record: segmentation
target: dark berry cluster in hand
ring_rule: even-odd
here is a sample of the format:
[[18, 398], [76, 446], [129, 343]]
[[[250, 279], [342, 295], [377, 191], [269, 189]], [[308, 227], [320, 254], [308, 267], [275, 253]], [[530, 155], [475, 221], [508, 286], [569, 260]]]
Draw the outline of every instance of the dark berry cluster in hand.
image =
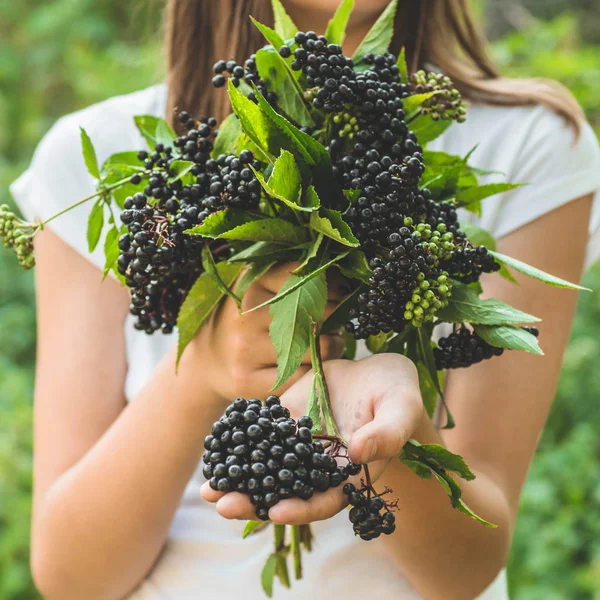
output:
[[264, 404], [257, 400], [236, 399], [225, 411], [224, 415], [213, 425], [211, 433], [205, 438], [203, 459], [204, 463], [203, 473], [213, 489], [223, 492], [237, 491], [249, 496], [259, 519], [267, 521], [269, 509], [281, 500], [295, 497], [307, 500], [317, 491], [324, 491], [342, 484], [349, 476], [358, 474], [362, 468], [345, 458], [346, 464], [340, 465], [335, 459], [346, 456], [340, 445], [330, 440], [315, 440], [311, 431], [313, 424], [309, 417], [300, 417], [297, 422], [291, 418], [289, 410], [281, 405], [279, 397], [269, 396]]
[[410, 76], [409, 83], [409, 88], [412, 94], [421, 94], [434, 92], [434, 95], [423, 103], [422, 110], [422, 114], [429, 114], [434, 121], [441, 120], [454, 120], [460, 123], [465, 121], [466, 117], [466, 113], [460, 92], [456, 88], [453, 82], [448, 77], [438, 73], [427, 72], [420, 70]]
[[503, 354], [504, 349], [493, 346], [484, 341], [480, 336], [463, 325], [460, 329], [446, 337], [441, 338], [438, 342], [438, 346], [433, 349], [436, 368], [440, 370], [460, 368], [464, 368], [480, 362]]
[[36, 228], [30, 224], [20, 220], [15, 213], [11, 211], [9, 205], [2, 205], [0, 208], [0, 237], [6, 249], [13, 249], [21, 266], [26, 269], [31, 269], [35, 266], [35, 262], [33, 242], [33, 236]]
[[352, 507], [349, 512], [349, 519], [353, 526], [354, 533], [364, 540], [369, 541], [378, 538], [381, 534], [390, 535], [396, 530], [395, 517], [392, 511], [396, 503], [389, 504], [382, 498], [383, 494], [377, 495], [370, 484], [364, 485], [359, 489], [353, 483], [346, 483], [343, 488], [343, 492], [347, 495], [349, 503]]
[[[131, 290], [131, 312], [136, 318], [135, 327], [150, 334], [160, 329], [169, 334], [174, 328], [181, 305], [193, 283], [202, 271], [201, 250], [205, 240], [198, 236], [187, 235], [185, 231], [203, 222], [211, 214], [228, 206], [244, 209], [256, 209], [260, 200], [261, 186], [251, 169], [251, 165], [259, 167], [250, 151], [246, 149], [238, 155], [222, 155], [211, 159], [217, 124], [214, 118], [202, 118], [197, 122], [186, 112], [181, 112], [178, 119], [187, 132], [173, 141], [173, 147], [157, 143], [154, 152], [140, 151], [137, 155], [145, 170], [132, 176], [131, 181], [134, 185], [146, 186], [141, 191], [125, 200], [121, 220], [128, 230], [119, 239], [120, 255], [116, 264]], [[185, 181], [177, 176], [174, 166], [176, 159], [194, 163]]]

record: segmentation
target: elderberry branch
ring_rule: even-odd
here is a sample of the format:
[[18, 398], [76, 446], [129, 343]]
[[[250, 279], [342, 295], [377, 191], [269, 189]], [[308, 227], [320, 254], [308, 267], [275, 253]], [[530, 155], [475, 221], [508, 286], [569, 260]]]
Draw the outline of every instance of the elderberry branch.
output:
[[297, 580], [302, 579], [303, 574], [302, 559], [302, 551], [300, 543], [301, 540], [299, 526], [291, 526], [291, 550], [293, 562], [294, 570], [294, 575]]

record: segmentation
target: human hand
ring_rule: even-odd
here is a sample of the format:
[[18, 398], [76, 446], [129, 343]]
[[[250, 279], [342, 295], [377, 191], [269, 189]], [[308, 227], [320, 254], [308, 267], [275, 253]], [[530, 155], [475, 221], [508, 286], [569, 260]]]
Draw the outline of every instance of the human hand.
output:
[[[278, 292], [289, 277], [296, 264], [286, 263], [274, 267], [249, 287], [243, 298], [241, 311], [233, 300], [227, 297], [191, 343], [183, 356], [180, 368], [193, 372], [201, 369], [204, 378], [214, 395], [228, 402], [239, 396], [250, 398], [265, 398], [270, 392], [277, 375], [277, 357], [269, 335], [270, 315], [268, 306], [246, 314], [240, 314], [268, 300]], [[339, 358], [343, 351], [343, 340], [338, 334], [321, 335], [321, 352], [324, 360]], [[325, 315], [331, 314], [343, 296], [340, 282], [329, 276], [328, 281], [328, 302]], [[300, 367], [294, 376], [274, 393], [280, 394], [309, 370], [311, 362], [308, 351]]]
[[[416, 369], [410, 360], [402, 356], [391, 354], [380, 354], [357, 361], [333, 360], [324, 364], [324, 370], [329, 388], [334, 416], [344, 439], [349, 441], [348, 451], [350, 460], [357, 463], [369, 463], [370, 479], [375, 482], [381, 475], [391, 459], [399, 457], [403, 446], [420, 424], [423, 414], [423, 407]], [[346, 506], [347, 501], [341, 486], [322, 493], [316, 493], [310, 500], [292, 499], [283, 500], [269, 510], [269, 518], [276, 523], [301, 524], [329, 518]], [[206, 482], [201, 489], [202, 498], [210, 502], [216, 502], [217, 511], [223, 516], [230, 519], [256, 519], [255, 510], [248, 496], [234, 492], [226, 494], [214, 491]], [[313, 375], [311, 371], [290, 387], [281, 397], [282, 404], [289, 408], [294, 419], [306, 413], [306, 405]], [[359, 483], [361, 475], [354, 477], [354, 483]]]

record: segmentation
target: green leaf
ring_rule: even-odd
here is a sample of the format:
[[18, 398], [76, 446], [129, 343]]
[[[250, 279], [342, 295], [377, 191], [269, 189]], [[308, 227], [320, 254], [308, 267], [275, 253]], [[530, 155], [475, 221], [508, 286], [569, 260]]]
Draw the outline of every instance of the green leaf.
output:
[[343, 330], [342, 334], [345, 343], [342, 358], [348, 360], [354, 360], [356, 356], [357, 346], [357, 341], [354, 336], [344, 331]]
[[446, 167], [453, 166], [459, 163], [465, 164], [465, 160], [459, 156], [446, 153], [447, 152], [426, 150], [423, 153], [423, 160], [426, 167]]
[[271, 598], [273, 594], [273, 589], [274, 579], [276, 571], [277, 562], [276, 553], [269, 555], [269, 556], [263, 568], [261, 575], [261, 584], [264, 591], [267, 596]]
[[229, 231], [243, 225], [264, 219], [269, 217], [258, 214], [251, 214], [245, 211], [237, 210], [230, 208], [225, 209], [214, 213], [209, 216], [200, 224], [191, 229], [185, 231], [185, 233], [193, 235], [199, 235], [215, 239], [223, 236], [224, 238]]
[[340, 330], [350, 319], [350, 311], [356, 304], [356, 295], [361, 287], [359, 286], [345, 297], [336, 307], [334, 310], [324, 322], [321, 329], [323, 333], [330, 333]]
[[242, 538], [244, 539], [254, 532], [261, 529], [265, 527], [267, 523], [263, 521], [257, 521], [249, 520], [246, 524], [242, 533]]
[[516, 325], [528, 323], [540, 322], [538, 318], [523, 312], [497, 300], [491, 299], [480, 299], [476, 291], [464, 284], [454, 282], [449, 305], [437, 312], [437, 317], [442, 321], [454, 323], [470, 323], [476, 325]]
[[[270, 309], [271, 320], [270, 335], [277, 354], [277, 379], [273, 387], [275, 389], [287, 381], [296, 371], [309, 347], [312, 323], [322, 322], [327, 302], [327, 286], [325, 274], [322, 272], [309, 279], [291, 275], [277, 295], [283, 294], [282, 299], [272, 305]], [[284, 294], [288, 290], [292, 290], [289, 294]]]
[[207, 245], [205, 245], [202, 250], [202, 264], [205, 272], [212, 276], [219, 290], [224, 294], [232, 298], [241, 309], [241, 301], [238, 297], [222, 279], [220, 276], [212, 253]]
[[[179, 331], [177, 365], [185, 349], [215, 308], [224, 295], [213, 277], [207, 272], [199, 276], [186, 297], [181, 307], [177, 321], [177, 326]], [[243, 264], [231, 264], [224, 262], [219, 262], [216, 268], [221, 279], [227, 287], [231, 286], [243, 268]]]
[[232, 113], [222, 122], [218, 130], [218, 134], [215, 139], [214, 146], [211, 155], [214, 159], [221, 154], [236, 154], [238, 142], [243, 133], [238, 116]]
[[473, 244], [479, 246], [483, 245], [490, 250], [494, 251], [496, 248], [496, 240], [490, 232], [477, 226], [467, 223], [461, 223], [460, 229], [465, 233], [469, 241]]
[[265, 181], [263, 174], [255, 169], [254, 172], [267, 194], [280, 200], [294, 210], [314, 210], [311, 208], [305, 208], [299, 204], [302, 178], [293, 156], [289, 151], [282, 150], [280, 155], [275, 162], [272, 173], [268, 181]]
[[347, 25], [354, 6], [354, 0], [342, 0], [342, 1], [331, 20], [329, 22], [325, 34], [325, 36], [330, 44], [335, 44], [342, 45], [345, 39]]
[[107, 277], [108, 273], [112, 270], [115, 265], [120, 254], [118, 243], [121, 232], [116, 226], [112, 226], [109, 230], [105, 239], [104, 248], [105, 260], [105, 264], [103, 272], [103, 280]]
[[428, 115], [424, 115], [420, 114], [410, 122], [410, 127], [417, 137], [419, 144], [423, 146], [437, 138], [445, 132], [454, 121], [448, 120], [441, 120], [435, 121]]
[[100, 197], [94, 204], [90, 212], [88, 219], [87, 233], [88, 249], [91, 254], [94, 251], [100, 239], [100, 238], [104, 224], [104, 200]]
[[407, 115], [411, 115], [427, 100], [434, 96], [439, 92], [433, 91], [424, 93], [411, 95], [403, 100], [404, 110]]
[[313, 185], [311, 185], [306, 188], [303, 195], [301, 205], [305, 211], [312, 210], [316, 210], [321, 206], [321, 202], [319, 197]]
[[[259, 73], [269, 89], [277, 90], [277, 102], [283, 112], [300, 125], [311, 127], [315, 124], [303, 95], [303, 91], [296, 78], [299, 71], [292, 71], [289, 60], [283, 58], [278, 51], [267, 46], [256, 53], [256, 62]], [[256, 26], [261, 28], [268, 29], [258, 24]]]
[[373, 354], [381, 353], [382, 352], [386, 352], [387, 348], [387, 342], [394, 333], [387, 333], [381, 332], [378, 334], [369, 336], [366, 340], [366, 345], [368, 350]]
[[260, 107], [249, 99], [233, 85], [230, 78], [228, 85], [228, 91], [231, 104], [233, 109], [239, 120], [241, 128], [248, 137], [270, 162], [274, 163], [274, 154], [278, 153], [282, 143], [285, 142], [284, 138], [264, 112]]
[[345, 257], [349, 253], [345, 252], [336, 256], [311, 273], [301, 278], [296, 277], [297, 281], [290, 287], [284, 286], [277, 295], [262, 303], [246, 311], [241, 314], [246, 314], [275, 303], [279, 302], [305, 284], [310, 280], [324, 272], [334, 264]]
[[394, 31], [394, 22], [397, 8], [398, 0], [391, 0], [380, 16], [362, 41], [352, 57], [356, 66], [362, 62], [365, 55], [370, 53], [375, 54], [382, 54], [387, 51], [391, 43]]
[[452, 452], [443, 446], [438, 444], [421, 444], [415, 440], [410, 439], [407, 445], [406, 452], [426, 460], [430, 463], [435, 464], [444, 470], [454, 472], [467, 481], [474, 480], [475, 476], [466, 463], [463, 457]]
[[321, 207], [318, 212], [313, 212], [310, 217], [310, 227], [314, 230], [330, 238], [343, 245], [357, 248], [360, 244], [353, 234], [351, 228], [344, 220], [341, 213], [338, 211]]
[[590, 289], [567, 281], [550, 274], [544, 272], [534, 267], [516, 259], [494, 251], [489, 252], [497, 261], [514, 269], [530, 277], [552, 286], [561, 288], [590, 291]]
[[[104, 173], [109, 171], [114, 168], [123, 167], [128, 167], [127, 173], [132, 173], [136, 171], [144, 171], [143, 161], [139, 160], [137, 151], [125, 151], [116, 153], [108, 157], [104, 162], [101, 169], [102, 178], [104, 178]], [[121, 177], [116, 180], [123, 178]]]
[[159, 143], [165, 146], [173, 147], [173, 140], [177, 137], [175, 133], [169, 124], [163, 119], [159, 119], [156, 125], [156, 131], [155, 135], [157, 144]]
[[424, 406], [427, 413], [431, 418], [434, 414], [437, 405], [438, 393], [430, 376], [429, 371], [423, 362], [419, 361], [416, 364], [419, 380], [419, 386]]
[[300, 266], [293, 270], [294, 275], [304, 275], [306, 270], [310, 268], [310, 265], [314, 262], [317, 257], [320, 248], [323, 241], [323, 234], [318, 234], [318, 235], [309, 248], [306, 256], [304, 260], [300, 265]]
[[307, 242], [290, 247], [286, 247], [279, 244], [268, 242], [257, 242], [235, 253], [233, 256], [229, 257], [228, 262], [261, 262], [267, 259], [278, 262], [297, 262], [306, 250], [310, 248], [311, 242]]
[[488, 197], [520, 187], [523, 184], [514, 184], [502, 182], [498, 183], [493, 183], [457, 190], [456, 199], [459, 205], [465, 208], [482, 200]]
[[399, 69], [400, 81], [403, 83], [407, 83], [409, 78], [408, 68], [406, 60], [406, 48], [403, 46], [397, 60], [397, 65]]
[[154, 149], [157, 143], [162, 143], [171, 146], [173, 140], [176, 136], [169, 124], [164, 119], [151, 115], [139, 115], [134, 117], [135, 124], [151, 149]]
[[276, 575], [283, 586], [289, 589], [290, 587], [290, 581], [287, 563], [286, 557], [283, 555], [278, 553], [274, 556], [276, 556]]
[[476, 333], [485, 341], [492, 346], [514, 350], [519, 350], [540, 355], [544, 354], [539, 345], [537, 337], [530, 333], [518, 327], [502, 326], [476, 325], [474, 328]]
[[189, 178], [185, 178], [196, 164], [192, 162], [183, 160], [174, 160], [169, 167], [170, 176], [168, 179], [169, 184], [176, 182], [174, 181], [182, 180], [184, 184], [189, 184], [194, 183], [195, 179], [191, 174]]
[[271, 0], [275, 24], [275, 30], [279, 36], [285, 40], [293, 38], [298, 31], [297, 27], [287, 13], [280, 0]]
[[322, 382], [318, 381], [321, 377], [321, 373], [315, 373], [313, 379], [309, 393], [306, 413], [311, 419], [313, 423], [312, 432], [314, 434], [319, 434], [323, 433], [320, 400], [320, 395], [318, 390], [322, 388]]
[[82, 149], [85, 165], [90, 175], [96, 179], [100, 179], [100, 174], [95, 149], [91, 140], [84, 128], [80, 127], [80, 132]]
[[234, 289], [235, 293], [239, 298], [243, 298], [248, 288], [270, 270], [277, 262], [266, 260], [268, 261], [259, 261], [252, 263], [245, 269], [240, 277], [237, 281]]
[[363, 251], [357, 249], [352, 251], [336, 265], [344, 276], [351, 279], [356, 279], [368, 284], [370, 279], [373, 274]]

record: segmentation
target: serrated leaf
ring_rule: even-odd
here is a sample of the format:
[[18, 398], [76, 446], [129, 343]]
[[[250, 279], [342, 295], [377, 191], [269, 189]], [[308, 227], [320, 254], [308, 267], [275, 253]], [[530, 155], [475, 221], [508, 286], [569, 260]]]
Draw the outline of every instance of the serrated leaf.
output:
[[172, 145], [172, 141], [176, 136], [172, 129], [165, 120], [153, 115], [139, 115], [134, 117], [134, 122], [150, 148], [153, 150], [157, 143]]
[[391, 0], [354, 53], [353, 58], [355, 65], [359, 65], [362, 61], [365, 55], [370, 53], [375, 54], [382, 54], [387, 51], [391, 43], [394, 31], [394, 22], [397, 8], [398, 0]]
[[397, 60], [397, 64], [399, 71], [400, 81], [407, 84], [409, 77], [408, 67], [406, 59], [406, 49], [403, 45]]
[[299, 203], [300, 197], [302, 177], [292, 154], [286, 150], [282, 150], [273, 167], [271, 175], [267, 182], [261, 172], [253, 168], [254, 173], [267, 194], [280, 200], [294, 210], [314, 210], [311, 208], [305, 208]]
[[486, 342], [492, 346], [514, 350], [519, 350], [540, 355], [544, 354], [539, 345], [537, 337], [530, 333], [518, 327], [504, 326], [494, 326], [476, 325], [474, 328], [476, 333]]
[[235, 294], [240, 298], [243, 298], [248, 288], [256, 281], [268, 272], [276, 263], [275, 261], [261, 261], [252, 263], [245, 269], [240, 277], [237, 281], [234, 290]]
[[241, 301], [238, 297], [222, 279], [220, 276], [212, 253], [207, 245], [205, 245], [202, 250], [201, 257], [202, 255], [202, 264], [206, 273], [212, 276], [217, 286], [222, 293], [232, 298], [240, 308], [241, 306]]
[[104, 224], [104, 200], [101, 198], [95, 202], [90, 212], [88, 219], [87, 233], [88, 249], [91, 254], [94, 251], [99, 242]]
[[105, 239], [104, 245], [105, 263], [102, 280], [104, 280], [115, 265], [120, 254], [120, 250], [118, 244], [119, 238], [121, 233], [117, 227], [113, 226], [109, 230]]
[[368, 284], [370, 279], [373, 274], [365, 255], [361, 250], [357, 249], [352, 251], [336, 265], [344, 276], [351, 279], [356, 279]]
[[[203, 272], [198, 278], [187, 295], [181, 307], [177, 321], [177, 325], [179, 333], [178, 346], [177, 365], [187, 346], [213, 311], [224, 295], [211, 275]], [[216, 267], [221, 279], [227, 286], [231, 286], [243, 268], [243, 264], [232, 264], [220, 261]]]
[[271, 0], [275, 24], [275, 29], [279, 36], [285, 40], [289, 39], [294, 37], [298, 30], [297, 26], [294, 23], [279, 0]]
[[217, 237], [230, 240], [274, 242], [290, 246], [293, 246], [305, 242], [309, 237], [308, 231], [304, 228], [283, 219], [277, 218], [267, 218], [243, 224]]
[[462, 207], [467, 208], [471, 205], [476, 203], [488, 197], [514, 189], [521, 186], [523, 184], [515, 184], [503, 182], [495, 183], [486, 184], [474, 187], [464, 188], [457, 190], [456, 199], [457, 203]]
[[80, 127], [80, 133], [83, 157], [87, 169], [90, 175], [96, 179], [100, 179], [100, 173], [95, 149], [91, 140], [84, 128]]
[[347, 25], [354, 7], [354, 0], [342, 0], [342, 1], [331, 20], [329, 22], [325, 34], [325, 36], [330, 44], [335, 44], [342, 45], [345, 39]]
[[466, 463], [463, 457], [452, 452], [443, 446], [438, 444], [419, 444], [416, 440], [410, 439], [405, 450], [408, 455], [414, 455], [426, 460], [430, 463], [435, 464], [447, 471], [451, 471], [456, 473], [462, 478], [468, 481], [475, 479], [475, 476]]
[[[256, 52], [256, 62], [259, 74], [265, 82], [269, 89], [277, 90], [277, 103], [283, 112], [296, 122], [303, 126], [313, 127], [315, 124], [303, 95], [303, 91], [297, 80], [297, 75], [301, 71], [292, 71], [289, 60], [283, 58], [275, 48], [266, 47]], [[260, 26], [262, 32], [267, 36], [263, 29], [269, 29], [264, 26]]]
[[407, 466], [417, 475], [421, 478], [426, 480], [430, 480], [432, 475], [432, 471], [428, 468], [422, 465], [420, 462], [408, 459], [403, 459], [402, 462]]
[[345, 257], [348, 253], [344, 252], [327, 262], [311, 273], [301, 278], [297, 278], [297, 282], [290, 287], [284, 287], [277, 295], [266, 301], [246, 311], [241, 314], [246, 314], [252, 312], [269, 305], [279, 302], [284, 298], [294, 292], [300, 287], [304, 285], [311, 279], [320, 275], [326, 271], [330, 267], [337, 262]]
[[[275, 389], [287, 381], [294, 373], [300, 365], [305, 354], [309, 347], [311, 327], [313, 322], [317, 323], [322, 321], [327, 303], [327, 286], [325, 274], [322, 272], [311, 278], [303, 278], [293, 275], [287, 280], [278, 295], [283, 295], [279, 301], [271, 305], [270, 312], [271, 317], [270, 336], [276, 351], [277, 359], [277, 379], [273, 387]], [[288, 290], [292, 290], [289, 294], [284, 294]]]
[[464, 232], [471, 243], [478, 246], [483, 245], [489, 250], [495, 251], [496, 247], [496, 240], [490, 232], [484, 229], [469, 223], [461, 223], [460, 229]]
[[277, 136], [278, 132], [263, 110], [248, 98], [234, 86], [230, 79], [228, 85], [228, 91], [231, 104], [235, 113], [238, 117], [241, 128], [248, 137], [268, 160], [268, 162], [274, 163], [274, 157], [273, 153], [278, 153], [281, 141], [281, 135]]
[[232, 113], [222, 122], [218, 130], [218, 134], [215, 139], [214, 146], [211, 155], [214, 159], [221, 154], [236, 154], [238, 142], [243, 132], [237, 115]]
[[186, 234], [195, 235], [216, 239], [227, 234], [231, 230], [245, 224], [255, 222], [267, 218], [265, 215], [253, 214], [244, 211], [228, 208], [223, 210], [215, 212], [209, 216], [200, 224], [191, 229], [185, 231]]
[[536, 279], [554, 287], [587, 291], [591, 291], [590, 289], [567, 281], [543, 271], [516, 259], [491, 250], [490, 254], [500, 263], [508, 266], [532, 278]]
[[309, 269], [311, 265], [315, 260], [319, 252], [319, 250], [323, 241], [323, 235], [319, 234], [316, 238], [311, 244], [309, 248], [306, 256], [303, 262], [297, 268], [293, 270], [293, 274], [298, 275], [303, 275], [307, 269]]
[[246, 538], [254, 532], [261, 529], [265, 527], [267, 523], [263, 521], [257, 521], [249, 520], [246, 524], [242, 533], [242, 539]]
[[319, 197], [313, 185], [309, 185], [306, 189], [303, 194], [301, 204], [304, 210], [316, 210], [321, 206], [321, 202]]
[[453, 323], [470, 323], [476, 325], [516, 325], [528, 323], [540, 322], [538, 318], [523, 312], [497, 300], [491, 299], [480, 299], [476, 291], [466, 285], [454, 282], [449, 305], [437, 312], [437, 317], [442, 321]]
[[441, 120], [435, 121], [428, 115], [424, 115], [420, 114], [410, 121], [410, 129], [414, 132], [417, 137], [419, 144], [423, 146], [439, 137], [441, 135], [450, 127], [453, 121], [449, 120]]
[[320, 386], [316, 380], [321, 377], [320, 373], [315, 373], [313, 379], [309, 393], [306, 413], [311, 419], [313, 423], [312, 432], [314, 434], [323, 434], [320, 401], [320, 396], [318, 390]]
[[311, 213], [309, 225], [312, 229], [328, 237], [341, 244], [351, 247], [358, 247], [360, 243], [353, 234], [351, 228], [344, 220], [341, 213], [338, 211], [321, 207], [318, 212]]
[[178, 180], [182, 180], [184, 184], [189, 184], [194, 182], [194, 178], [191, 174], [189, 178], [185, 178], [196, 164], [192, 162], [183, 160], [174, 160], [169, 166], [170, 177], [168, 179], [168, 183], [171, 184]]
[[267, 259], [278, 262], [297, 262], [305, 251], [310, 248], [311, 243], [307, 242], [290, 247], [286, 247], [279, 244], [267, 242], [257, 242], [237, 252], [227, 260], [230, 262], [250, 262], [263, 261]]
[[273, 588], [274, 580], [276, 569], [276, 554], [271, 554], [267, 559], [262, 571], [261, 576], [261, 583], [263, 590], [268, 597], [271, 598], [273, 594]]

